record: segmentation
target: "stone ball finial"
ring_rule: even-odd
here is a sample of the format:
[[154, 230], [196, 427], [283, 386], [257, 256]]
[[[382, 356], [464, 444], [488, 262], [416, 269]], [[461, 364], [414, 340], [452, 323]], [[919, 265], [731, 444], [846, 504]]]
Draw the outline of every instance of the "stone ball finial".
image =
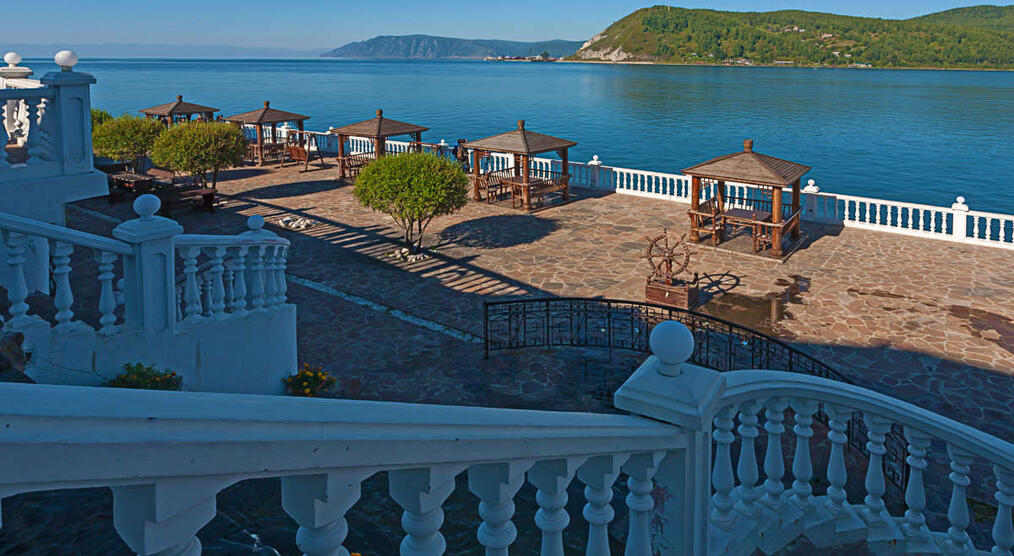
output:
[[156, 212], [160, 209], [161, 203], [160, 199], [156, 196], [152, 194], [145, 194], [136, 198], [133, 204], [133, 210], [143, 219], [151, 219]]
[[2, 59], [7, 63], [9, 67], [16, 67], [22, 60], [21, 55], [16, 52], [12, 51], [6, 53]]
[[73, 67], [78, 63], [78, 56], [72, 50], [61, 50], [53, 57], [57, 65], [61, 67], [62, 71], [73, 71]]
[[969, 207], [966, 203], [966, 198], [963, 196], [957, 196], [954, 203], [952, 204], [951, 209], [958, 211], [965, 212], [969, 211]]
[[956, 202], [960, 204], [964, 204], [966, 200], [967, 199], [963, 196], [957, 196], [956, 198]]
[[664, 321], [654, 327], [649, 338], [650, 351], [659, 359], [658, 373], [668, 376], [678, 376], [681, 372], [682, 364], [688, 360], [693, 353], [695, 343], [692, 332], [684, 324], [674, 321]]
[[256, 231], [262, 229], [265, 223], [263, 216], [257, 215], [252, 215], [247, 220], [247, 224], [248, 228], [252, 231]]

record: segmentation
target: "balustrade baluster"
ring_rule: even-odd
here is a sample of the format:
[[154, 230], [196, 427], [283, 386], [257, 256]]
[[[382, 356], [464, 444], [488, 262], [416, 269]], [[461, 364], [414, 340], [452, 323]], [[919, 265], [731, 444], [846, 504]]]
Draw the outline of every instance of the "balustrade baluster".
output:
[[276, 288], [277, 304], [284, 304], [287, 300], [287, 283], [286, 276], [288, 247], [284, 246], [278, 246], [276, 258]]
[[764, 462], [764, 469], [766, 477], [763, 486], [765, 493], [761, 501], [777, 513], [782, 504], [782, 495], [784, 488], [782, 481], [785, 471], [784, 458], [782, 450], [781, 438], [785, 431], [784, 422], [784, 412], [788, 404], [785, 399], [776, 398], [766, 401], [765, 421], [764, 428], [767, 434], [767, 441]]
[[867, 413], [863, 417], [868, 430], [868, 440], [866, 447], [869, 453], [868, 466], [865, 481], [867, 493], [864, 499], [865, 507], [863, 512], [867, 522], [872, 527], [882, 526], [889, 517], [886, 512], [884, 503], [882, 499], [886, 489], [883, 467], [883, 457], [886, 452], [885, 443], [885, 434], [891, 430], [891, 422], [877, 416]]
[[628, 519], [628, 532], [625, 549], [624, 556], [652, 556], [650, 524], [654, 507], [654, 500], [651, 495], [654, 489], [653, 478], [657, 471], [658, 465], [664, 456], [664, 452], [635, 454], [623, 465], [622, 469], [628, 476], [627, 484], [629, 492], [625, 500], [629, 510]]
[[100, 333], [109, 334], [115, 330], [116, 317], [115, 313], [116, 303], [113, 281], [115, 277], [114, 270], [114, 264], [118, 255], [110, 252], [101, 251], [96, 254], [98, 277], [100, 284], [100, 295], [98, 305], [100, 313]]
[[970, 483], [969, 473], [970, 465], [974, 458], [971, 454], [948, 443], [947, 448], [948, 454], [951, 460], [950, 464], [951, 472], [948, 476], [952, 484], [952, 493], [947, 514], [950, 525], [947, 531], [948, 545], [952, 551], [961, 553], [972, 550], [971, 541], [966, 531], [970, 522], [970, 518], [966, 494], [966, 490]]
[[184, 289], [182, 286], [178, 286], [175, 288], [176, 308], [176, 318], [177, 322], [183, 321], [183, 303]]
[[250, 250], [250, 286], [249, 290], [250, 300], [249, 306], [251, 310], [255, 310], [263, 308], [265, 304], [264, 265], [264, 256], [265, 246], [253, 246]]
[[223, 281], [224, 267], [223, 261], [226, 254], [227, 248], [223, 246], [219, 246], [210, 248], [211, 262], [209, 272], [211, 283], [211, 300], [210, 311], [212, 315], [220, 317], [224, 315], [226, 293]]
[[213, 302], [212, 297], [213, 281], [209, 272], [200, 273], [198, 277], [201, 291], [201, 316], [211, 316]]
[[233, 313], [245, 313], [247, 305], [247, 281], [246, 272], [247, 246], [239, 246], [233, 261], [234, 280], [233, 303], [231, 309]]
[[907, 229], [911, 229], [912, 217], [913, 208], [909, 207], [910, 208], [902, 209], [905, 215], [903, 227]]
[[846, 432], [852, 413], [850, 409], [829, 404], [824, 404], [824, 410], [829, 418], [828, 424], [829, 428], [827, 436], [831, 446], [828, 463], [827, 474], [829, 485], [827, 489], [827, 505], [828, 509], [836, 519], [848, 512], [848, 503], [845, 488], [847, 481], [847, 470], [844, 458], [844, 447], [848, 439]]
[[908, 442], [906, 463], [909, 467], [909, 475], [905, 493], [905, 500], [907, 509], [904, 515], [903, 530], [908, 541], [927, 542], [929, 538], [929, 532], [927, 528], [924, 513], [926, 506], [926, 498], [924, 482], [924, 472], [927, 467], [926, 455], [930, 444], [930, 438], [923, 433], [910, 427], [905, 427], [905, 436]]
[[264, 278], [264, 307], [271, 307], [278, 303], [277, 296], [276, 267], [276, 246], [263, 246], [262, 251], [264, 255], [264, 268], [263, 272]]
[[511, 462], [507, 463], [484, 464], [471, 467], [468, 471], [468, 482], [470, 491], [480, 498], [479, 515], [483, 521], [477, 532], [477, 539], [484, 548], [486, 556], [507, 556], [509, 547], [517, 537], [517, 529], [511, 520], [516, 509], [513, 498], [525, 481], [525, 472], [532, 463]]
[[40, 101], [37, 99], [26, 100], [28, 112], [27, 152], [29, 158], [26, 162], [27, 165], [32, 165], [41, 164], [43, 161], [40, 155], [41, 139], [39, 130], [38, 113], [38, 105]]
[[796, 439], [792, 465], [794, 479], [791, 488], [792, 492], [790, 499], [804, 512], [809, 510], [813, 505], [812, 487], [810, 483], [813, 477], [813, 468], [810, 450], [810, 438], [815, 434], [812, 427], [813, 415], [820, 405], [814, 400], [793, 399], [790, 404], [795, 414], [794, 419], [796, 424], [793, 429]]
[[540, 556], [564, 556], [562, 537], [562, 532], [569, 524], [570, 518], [565, 508], [568, 501], [567, 487], [572, 479], [577, 463], [571, 460], [561, 459], [537, 462], [527, 474], [528, 481], [537, 488], [536, 499], [540, 509], [535, 513], [535, 522], [542, 533], [542, 538]]
[[300, 525], [296, 535], [296, 543], [305, 556], [349, 556], [349, 552], [342, 545], [348, 533], [348, 525], [344, 515], [361, 496], [361, 482], [367, 473], [357, 470], [317, 475], [305, 475], [285, 477], [281, 479], [283, 509]]
[[224, 303], [224, 310], [233, 311], [235, 303], [234, 282], [235, 276], [234, 267], [235, 263], [233, 258], [230, 257], [224, 261], [223, 277], [222, 280], [224, 291], [223, 303]]
[[731, 513], [734, 503], [730, 495], [734, 485], [734, 478], [731, 460], [730, 447], [734, 440], [732, 416], [734, 409], [730, 406], [722, 408], [718, 411], [713, 421], [715, 429], [712, 434], [715, 444], [715, 456], [712, 473], [712, 483], [715, 493], [712, 498], [714, 508], [711, 515], [712, 522], [720, 526], [725, 526], [731, 523]]
[[1012, 556], [1012, 547], [1014, 547], [1014, 523], [1012, 523], [1012, 509], [1014, 509], [1014, 468], [1005, 468], [994, 464], [994, 472], [996, 479], [996, 489], [995, 498], [998, 503], [997, 512], [992, 531], [992, 536], [994, 543], [991, 553], [994, 556]]
[[612, 486], [618, 475], [625, 456], [616, 455], [592, 457], [578, 471], [577, 476], [586, 486], [584, 493], [586, 501], [582, 513], [589, 526], [586, 556], [610, 556], [608, 532], [608, 526], [614, 516], [614, 512], [610, 504], [613, 496]]
[[456, 470], [440, 467], [388, 471], [391, 496], [404, 510], [401, 523], [406, 535], [400, 546], [401, 556], [441, 556], [446, 548], [446, 542], [439, 530], [444, 520], [442, 504], [454, 489]]
[[[0, 101], [0, 145], [7, 145], [10, 140], [6, 127], [6, 123], [9, 109], [7, 105], [7, 101]], [[9, 154], [6, 149], [0, 149], [0, 170], [6, 169], [10, 167], [8, 159]]]
[[200, 289], [197, 278], [197, 258], [201, 250], [199, 247], [184, 247], [182, 251], [184, 259], [184, 273], [185, 277], [184, 292], [184, 319], [191, 319], [198, 318], [202, 311]]
[[25, 253], [28, 238], [23, 234], [4, 230], [3, 237], [7, 250], [7, 261], [9, 272], [9, 279], [6, 285], [10, 307], [9, 312], [11, 317], [8, 325], [14, 327], [20, 326], [27, 318], [26, 314], [29, 307], [25, 301], [28, 294], [27, 284], [24, 273]]
[[925, 231], [932, 231], [932, 229], [929, 225], [928, 212], [924, 209], [919, 209], [922, 216], [922, 225], [921, 229]]
[[739, 497], [735, 505], [736, 509], [748, 516], [753, 516], [756, 511], [756, 503], [762, 494], [761, 490], [757, 486], [759, 475], [755, 446], [755, 440], [759, 434], [757, 413], [763, 407], [759, 401], [752, 401], [741, 404], [739, 415], [740, 426], [737, 428], [741, 441], [740, 451], [737, 469], [737, 475], [740, 485]]
[[55, 285], [54, 305], [57, 310], [55, 317], [57, 328], [65, 328], [70, 325], [73, 317], [73, 312], [71, 308], [73, 304], [73, 295], [69, 278], [71, 271], [70, 259], [74, 249], [73, 245], [62, 241], [54, 241], [53, 246], [53, 253], [52, 257], [53, 267], [52, 271]]

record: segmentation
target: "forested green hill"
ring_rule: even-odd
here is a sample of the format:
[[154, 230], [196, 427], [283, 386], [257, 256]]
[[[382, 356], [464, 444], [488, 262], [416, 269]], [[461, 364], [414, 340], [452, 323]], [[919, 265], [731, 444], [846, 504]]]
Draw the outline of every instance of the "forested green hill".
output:
[[[922, 20], [886, 20], [801, 11], [751, 12], [729, 12], [656, 6], [639, 10], [618, 21], [590, 40], [576, 53], [575, 58], [586, 60], [665, 62], [676, 63], [792, 64], [822, 66], [870, 65], [876, 67], [1014, 68], [1014, 33], [974, 26], [933, 23]], [[970, 19], [974, 12], [960, 12]]]
[[1004, 6], [981, 5], [954, 9], [918, 17], [908, 20], [913, 22], [932, 23], [976, 27], [1014, 33], [1014, 5]]

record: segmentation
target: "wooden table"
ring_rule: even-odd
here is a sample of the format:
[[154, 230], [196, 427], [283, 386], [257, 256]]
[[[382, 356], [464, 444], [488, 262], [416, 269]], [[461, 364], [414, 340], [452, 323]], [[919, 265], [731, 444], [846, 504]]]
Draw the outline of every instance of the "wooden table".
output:
[[754, 251], [757, 252], [757, 239], [762, 230], [764, 223], [770, 223], [773, 213], [766, 211], [736, 208], [725, 211], [721, 216], [723, 220], [723, 228], [725, 223], [731, 224], [734, 228], [739, 227], [748, 228], [751, 232], [751, 236], [754, 241]]
[[156, 181], [153, 176], [128, 172], [120, 172], [107, 175], [110, 181], [110, 186], [109, 199], [111, 203], [123, 199], [122, 192], [129, 192], [136, 195], [151, 192], [156, 186]]

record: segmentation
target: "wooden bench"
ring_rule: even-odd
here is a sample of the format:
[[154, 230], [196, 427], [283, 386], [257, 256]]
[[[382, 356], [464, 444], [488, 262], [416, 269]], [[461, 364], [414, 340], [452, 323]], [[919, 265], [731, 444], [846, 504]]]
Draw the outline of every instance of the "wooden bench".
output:
[[198, 188], [200, 189], [176, 190], [172, 190], [164, 192], [158, 195], [162, 203], [159, 214], [168, 218], [171, 218], [172, 211], [182, 205], [190, 204], [196, 210], [204, 210], [214, 214], [214, 206], [216, 190], [211, 188]]
[[711, 237], [713, 245], [717, 245], [721, 242], [721, 237], [724, 226], [724, 221], [722, 217], [723, 209], [717, 198], [714, 197], [699, 205], [697, 210], [691, 209], [687, 211], [691, 219], [693, 227], [697, 229], [711, 229]]

